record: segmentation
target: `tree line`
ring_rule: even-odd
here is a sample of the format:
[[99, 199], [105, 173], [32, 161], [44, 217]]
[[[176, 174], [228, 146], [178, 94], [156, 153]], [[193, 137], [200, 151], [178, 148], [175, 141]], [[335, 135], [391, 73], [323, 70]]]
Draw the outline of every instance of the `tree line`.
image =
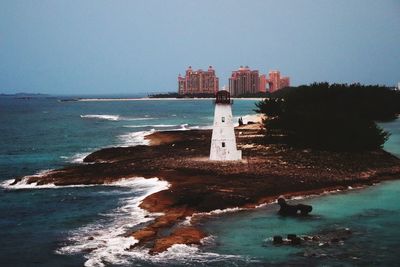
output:
[[323, 82], [295, 87], [289, 87], [268, 95], [266, 99], [257, 103], [257, 112], [265, 114], [264, 124], [266, 131], [266, 140], [273, 142], [282, 142], [293, 146], [314, 148], [318, 149], [342, 151], [369, 150], [380, 148], [389, 137], [389, 133], [381, 129], [375, 122], [380, 121], [390, 121], [396, 119], [400, 112], [400, 92], [384, 86], [376, 85], [346, 84], [331, 84]]

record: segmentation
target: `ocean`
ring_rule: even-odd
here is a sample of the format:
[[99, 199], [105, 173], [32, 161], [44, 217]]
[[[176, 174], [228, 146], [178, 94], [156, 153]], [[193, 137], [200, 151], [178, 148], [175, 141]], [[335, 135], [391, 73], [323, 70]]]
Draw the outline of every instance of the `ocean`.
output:
[[[149, 214], [137, 207], [140, 201], [148, 195], [168, 187], [167, 183], [156, 178], [146, 179], [138, 177], [129, 177], [119, 182], [105, 186], [76, 186], [66, 187], [23, 185], [11, 188], [8, 181], [16, 177], [35, 174], [39, 175], [47, 170], [73, 164], [81, 164], [84, 157], [95, 150], [106, 147], [146, 144], [144, 135], [156, 131], [207, 128], [212, 124], [213, 114], [212, 100], [156, 100], [93, 102], [61, 102], [58, 97], [19, 99], [11, 97], [0, 97], [0, 184], [0, 266], [211, 266], [286, 266], [290, 265], [325, 266], [396, 266], [399, 258], [396, 252], [400, 244], [400, 233], [397, 229], [400, 218], [400, 181], [391, 181], [364, 189], [354, 189], [344, 192], [332, 192], [326, 195], [297, 200], [314, 205], [313, 216], [307, 219], [283, 218], [276, 216], [277, 207], [273, 204], [250, 211], [233, 212], [214, 215], [202, 222], [202, 226], [210, 235], [201, 247], [176, 245], [167, 251], [156, 256], [149, 256], [146, 250], [125, 250], [135, 241], [124, 234], [151, 219], [157, 214]], [[315, 235], [327, 232], [333, 232], [346, 228], [350, 229], [353, 235], [347, 240], [334, 246], [323, 246], [313, 249], [315, 255], [309, 256], [310, 252], [301, 247], [275, 246], [271, 243], [272, 236], [292, 233], [302, 235]], [[400, 121], [380, 124], [393, 134], [385, 145], [385, 150], [400, 156]], [[239, 117], [254, 114], [255, 100], [235, 100], [233, 110], [236, 122]]]

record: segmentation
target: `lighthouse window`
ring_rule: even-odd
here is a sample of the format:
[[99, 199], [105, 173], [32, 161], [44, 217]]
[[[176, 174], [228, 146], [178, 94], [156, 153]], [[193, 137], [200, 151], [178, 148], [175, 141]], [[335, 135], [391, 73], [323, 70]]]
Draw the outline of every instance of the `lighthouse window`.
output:
[[220, 118], [222, 119], [222, 122], [225, 122], [225, 117]]
[[225, 142], [222, 142], [222, 147], [225, 147]]

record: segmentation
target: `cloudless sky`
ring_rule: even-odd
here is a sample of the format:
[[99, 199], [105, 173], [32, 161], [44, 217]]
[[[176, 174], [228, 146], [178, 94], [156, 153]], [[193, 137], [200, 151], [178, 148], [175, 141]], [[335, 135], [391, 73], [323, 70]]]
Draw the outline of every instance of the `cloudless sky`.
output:
[[214, 66], [220, 79], [220, 85], [228, 84], [230, 73], [241, 65], [247, 65], [264, 73], [276, 68], [291, 78], [292, 84], [296, 85], [320, 81], [395, 85], [400, 79], [400, 0], [235, 0], [156, 0], [128, 1], [94, 0], [90, 1], [76, 0], [0, 0], [0, 93], [33, 92], [56, 94], [100, 94], [177, 91], [177, 74], [183, 73], [188, 66], [205, 69], [210, 65]]

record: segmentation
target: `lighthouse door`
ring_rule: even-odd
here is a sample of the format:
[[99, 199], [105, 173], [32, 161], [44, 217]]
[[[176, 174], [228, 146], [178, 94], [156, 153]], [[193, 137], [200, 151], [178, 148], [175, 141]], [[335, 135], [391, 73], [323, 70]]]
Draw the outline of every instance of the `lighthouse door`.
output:
[[225, 158], [227, 153], [226, 143], [225, 142], [221, 142], [221, 146], [219, 150], [219, 153], [222, 158]]

